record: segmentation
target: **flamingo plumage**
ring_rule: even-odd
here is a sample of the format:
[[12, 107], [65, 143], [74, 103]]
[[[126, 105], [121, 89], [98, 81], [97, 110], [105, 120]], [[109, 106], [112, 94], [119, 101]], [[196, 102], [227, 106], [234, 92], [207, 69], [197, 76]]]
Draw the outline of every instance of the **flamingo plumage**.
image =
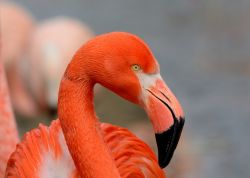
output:
[[[55, 176], [62, 178], [66, 178], [70, 177], [75, 178], [80, 177], [79, 173], [75, 167], [67, 148], [60, 124], [59, 120], [54, 120], [49, 128], [41, 124], [38, 129], [35, 129], [25, 135], [22, 144], [18, 144], [16, 151], [9, 161], [6, 177], [45, 177], [49, 178]], [[103, 138], [109, 149], [121, 177], [144, 177], [145, 174], [148, 177], [157, 177], [161, 178], [165, 177], [162, 169], [158, 166], [157, 159], [149, 146], [140, 140], [126, 129], [108, 124], [102, 122], [100, 126]], [[54, 172], [50, 170], [55, 170]]]
[[16, 126], [12, 109], [8, 90], [7, 82], [5, 76], [3, 65], [1, 59], [0, 62], [0, 177], [4, 177], [5, 170], [6, 168], [6, 164], [9, 157], [14, 150], [19, 138], [18, 139], [18, 134], [16, 128]]
[[[10, 157], [6, 171], [6, 177], [51, 177], [55, 176], [64, 177], [106, 177], [110, 178], [125, 177], [166, 177], [161, 169], [166, 167], [171, 159], [178, 142], [184, 122], [184, 114], [178, 101], [162, 79], [159, 72], [159, 66], [148, 46], [138, 36], [123, 32], [113, 32], [98, 36], [88, 42], [77, 51], [67, 68], [62, 79], [60, 86], [58, 102], [58, 112], [59, 120], [53, 121], [50, 127], [40, 125], [38, 129], [34, 129], [26, 134], [22, 142], [18, 144], [16, 151]], [[101, 124], [94, 111], [93, 98], [93, 88], [96, 83], [99, 83], [127, 100], [139, 105], [144, 108], [150, 118], [155, 132], [158, 149], [158, 161], [149, 147], [126, 129], [106, 124]]]

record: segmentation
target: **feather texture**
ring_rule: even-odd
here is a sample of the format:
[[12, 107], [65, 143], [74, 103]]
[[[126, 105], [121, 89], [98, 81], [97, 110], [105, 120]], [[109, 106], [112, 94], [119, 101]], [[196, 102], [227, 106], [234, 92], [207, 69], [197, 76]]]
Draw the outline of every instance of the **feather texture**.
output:
[[[59, 120], [54, 120], [49, 128], [41, 123], [38, 128], [26, 133], [22, 142], [17, 145], [16, 151], [12, 154], [8, 164], [8, 168], [6, 171], [6, 177], [14, 177], [25, 178], [29, 177], [40, 178], [52, 178], [56, 177], [65, 178], [75, 178], [80, 177], [78, 172], [70, 155], [63, 135]], [[101, 126], [101, 130], [104, 140], [111, 152], [111, 154], [122, 178], [136, 177], [140, 177], [155, 178], [153, 177], [161, 178], [165, 177], [164, 173], [158, 165], [157, 160], [154, 154], [148, 146], [125, 128], [114, 126], [110, 124], [102, 123]]]

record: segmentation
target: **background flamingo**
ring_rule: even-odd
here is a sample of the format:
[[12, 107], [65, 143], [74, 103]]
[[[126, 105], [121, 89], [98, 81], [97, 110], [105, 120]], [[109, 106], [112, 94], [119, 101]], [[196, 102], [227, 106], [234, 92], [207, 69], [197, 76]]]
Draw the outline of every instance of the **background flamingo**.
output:
[[2, 50], [2, 55], [4, 62], [10, 87], [10, 93], [15, 111], [25, 117], [34, 117], [43, 113], [44, 112], [56, 111], [57, 99], [57, 95], [60, 79], [67, 64], [77, 48], [92, 37], [93, 33], [88, 26], [75, 19], [66, 17], [57, 17], [49, 19], [35, 25], [32, 15], [25, 9], [21, 6], [15, 3], [5, 2], [0, 2], [1, 14], [1, 36]]
[[39, 23], [36, 27], [31, 37], [28, 55], [29, 62], [28, 75], [26, 75], [26, 80], [29, 81], [29, 85], [30, 91], [37, 102], [40, 108], [54, 112], [56, 111], [57, 103], [57, 94], [59, 89], [60, 79], [67, 65], [75, 52], [75, 50], [79, 48], [81, 44], [93, 37], [93, 33], [91, 29], [86, 25], [79, 21], [75, 19], [67, 17], [54, 17]]
[[[127, 138], [140, 143], [136, 145], [144, 144], [130, 133], [118, 127], [107, 125], [100, 125], [98, 119], [95, 115], [93, 104], [93, 87], [95, 83], [99, 83], [126, 99], [143, 107], [146, 111], [151, 119], [156, 135], [159, 157], [159, 163], [161, 167], [165, 167], [169, 162], [177, 145], [184, 122], [182, 109], [175, 97], [160, 77], [158, 64], [147, 46], [137, 37], [131, 34], [118, 32], [114, 32], [96, 37], [78, 50], [70, 64], [69, 64], [62, 80], [59, 95], [59, 117], [60, 121], [53, 122], [50, 128], [43, 126], [28, 133], [23, 141], [12, 156], [8, 164], [6, 175], [24, 177], [28, 175], [34, 177], [39, 177], [53, 175], [77, 176], [79, 172], [81, 177], [118, 177], [122, 174], [122, 169], [132, 177], [152, 176], [148, 172], [157, 173], [160, 168], [153, 163], [156, 160], [150, 151], [142, 151], [142, 153], [150, 157], [150, 160], [138, 156], [138, 162], [128, 155], [130, 150], [136, 150], [136, 148], [131, 147]], [[121, 166], [128, 164], [135, 165], [129, 173]], [[128, 152], [120, 153], [116, 143], [120, 141], [118, 145]], [[64, 163], [68, 164], [63, 173], [55, 168], [65, 167]], [[70, 153], [74, 161], [74, 165], [68, 154]], [[39, 162], [41, 167], [34, 169]], [[125, 140], [122, 139], [124, 132], [126, 136]], [[163, 177], [162, 172], [160, 172], [158, 177]], [[56, 172], [51, 172], [52, 168]], [[66, 143], [70, 152], [67, 150]], [[102, 132], [100, 128], [104, 128]], [[145, 166], [141, 165], [141, 161]]]
[[5, 169], [6, 169], [7, 161], [10, 155], [15, 149], [16, 144], [18, 141], [18, 134], [16, 128], [16, 126], [12, 109], [8, 90], [7, 83], [5, 76], [4, 70], [1, 59], [0, 60], [0, 177], [4, 177]]
[[30, 36], [33, 31], [34, 25], [34, 20], [30, 13], [20, 5], [6, 1], [0, 1], [1, 17], [1, 30], [0, 34], [1, 40], [1, 55], [4, 65], [6, 69], [7, 77], [9, 82], [9, 86], [11, 98], [13, 105], [16, 111], [21, 114], [27, 116], [33, 116], [37, 113], [37, 109], [36, 104], [26, 87], [27, 83], [23, 79], [24, 74], [21, 70], [27, 63], [27, 59], [25, 54], [27, 54], [27, 50], [29, 43]]

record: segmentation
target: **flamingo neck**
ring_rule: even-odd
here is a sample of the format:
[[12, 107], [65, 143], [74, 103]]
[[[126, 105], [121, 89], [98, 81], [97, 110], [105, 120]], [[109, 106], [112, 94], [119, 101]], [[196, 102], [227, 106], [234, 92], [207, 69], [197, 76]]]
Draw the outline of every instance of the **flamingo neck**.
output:
[[116, 178], [120, 177], [118, 170], [115, 165], [114, 161], [111, 156], [110, 152], [105, 143], [102, 135], [100, 131], [100, 126], [99, 121], [96, 116], [94, 111], [93, 100], [93, 85], [87, 78], [79, 80], [72, 80], [66, 77], [61, 82], [59, 94], [58, 107], [58, 113], [61, 124], [62, 129], [64, 134], [67, 145], [75, 164], [77, 169], [82, 177], [90, 178], [95, 177], [103, 177]]

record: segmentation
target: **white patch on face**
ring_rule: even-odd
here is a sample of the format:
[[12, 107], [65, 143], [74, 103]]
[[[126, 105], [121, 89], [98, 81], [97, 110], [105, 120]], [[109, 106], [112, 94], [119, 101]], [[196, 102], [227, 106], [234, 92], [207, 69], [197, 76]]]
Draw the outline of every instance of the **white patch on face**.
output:
[[161, 73], [150, 74], [146, 74], [142, 72], [137, 72], [136, 74], [139, 80], [142, 90], [142, 94], [140, 99], [146, 103], [147, 101], [147, 97], [146, 97], [148, 94], [147, 89], [148, 89], [153, 86], [155, 85], [157, 80], [162, 80], [162, 78], [160, 74]]
[[59, 158], [55, 158], [53, 151], [51, 150], [48, 152], [44, 153], [44, 156], [42, 161], [42, 165], [40, 169], [40, 177], [53, 178], [67, 178], [71, 176], [73, 171], [76, 170], [75, 166], [69, 152], [61, 129], [58, 135], [58, 137], [62, 153]]

